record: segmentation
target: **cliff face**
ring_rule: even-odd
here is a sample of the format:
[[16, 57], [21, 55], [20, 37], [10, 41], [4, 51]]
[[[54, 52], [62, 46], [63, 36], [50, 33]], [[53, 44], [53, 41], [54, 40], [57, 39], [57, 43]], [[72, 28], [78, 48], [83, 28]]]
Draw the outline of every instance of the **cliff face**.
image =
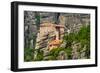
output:
[[78, 32], [79, 31], [81, 26], [85, 25], [89, 25], [90, 23], [90, 15], [86, 14], [76, 14], [72, 13], [69, 13], [65, 14], [61, 14], [60, 21], [60, 23], [65, 25], [65, 32], [71, 33], [76, 32]]
[[[68, 35], [72, 33], [77, 33], [79, 32], [81, 27], [90, 25], [90, 15], [88, 14], [84, 14], [76, 13], [78, 14], [72, 13], [59, 13], [43, 12], [37, 12], [29, 11], [25, 11], [24, 14], [24, 48], [25, 48], [29, 49], [28, 48], [41, 51], [43, 52], [44, 60], [49, 58], [45, 55], [48, 55], [50, 51], [48, 51], [48, 44], [53, 40], [60, 40], [64, 41], [63, 38], [65, 34]], [[75, 43], [72, 47], [72, 43], [71, 42], [71, 46], [73, 54], [70, 55], [73, 55], [73, 59], [75, 58], [79, 58], [79, 56], [77, 55], [79, 55], [76, 51], [78, 50], [76, 49], [75, 51], [75, 44], [82, 44], [78, 42], [79, 43]], [[68, 57], [67, 53], [63, 51], [63, 54], [62, 52], [60, 53], [59, 51], [59, 57], [58, 55], [57, 59], [67, 59]], [[69, 48], [67, 47], [66, 46], [67, 42], [62, 42], [59, 47], [64, 48]], [[33, 53], [34, 57], [34, 59], [37, 58], [38, 51], [34, 51]], [[83, 55], [82, 53], [81, 57]], [[53, 44], [52, 46], [54, 46]]]

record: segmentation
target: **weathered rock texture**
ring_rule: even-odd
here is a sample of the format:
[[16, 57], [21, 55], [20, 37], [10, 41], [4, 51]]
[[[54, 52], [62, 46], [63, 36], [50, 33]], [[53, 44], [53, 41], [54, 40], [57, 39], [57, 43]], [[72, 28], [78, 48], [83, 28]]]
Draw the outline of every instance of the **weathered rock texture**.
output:
[[[24, 48], [30, 49], [28, 48], [32, 49], [37, 50], [35, 49], [40, 49], [44, 52], [44, 56], [46, 56], [48, 53], [48, 45], [50, 42], [51, 41], [56, 38], [57, 39], [62, 40], [65, 33], [69, 34], [70, 33], [77, 33], [84, 24], [86, 26], [90, 24], [90, 16], [89, 14], [71, 13], [58, 13], [44, 12], [40, 12], [28, 11], [24, 11]], [[73, 44], [72, 46], [73, 52], [72, 50], [73, 59], [77, 59], [78, 58], [77, 47], [76, 45], [80, 43], [75, 43], [77, 44]], [[63, 59], [67, 59], [67, 56], [68, 55], [63, 53], [65, 52], [63, 52], [59, 53], [59, 55], [60, 57], [57, 58]], [[58, 30], [56, 27], [56, 26], [60, 26], [58, 25], [64, 26]], [[59, 45], [62, 47], [64, 47], [66, 44], [64, 41], [63, 44]], [[35, 58], [37, 53], [36, 51], [34, 52], [35, 56]], [[84, 56], [84, 52], [83, 55], [82, 53], [80, 57], [83, 57]], [[66, 57], [60, 56], [61, 55], [62, 55], [66, 56]], [[58, 34], [59, 33], [61, 34]]]

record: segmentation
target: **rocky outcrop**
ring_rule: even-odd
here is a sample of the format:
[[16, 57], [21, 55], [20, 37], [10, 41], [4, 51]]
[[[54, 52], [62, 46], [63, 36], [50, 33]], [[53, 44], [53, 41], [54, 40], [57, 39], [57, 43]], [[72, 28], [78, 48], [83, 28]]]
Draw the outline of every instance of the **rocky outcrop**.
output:
[[68, 13], [64, 13], [66, 14], [61, 14], [60, 17], [60, 23], [65, 25], [66, 29], [65, 27], [65, 32], [69, 33], [78, 32], [83, 25], [89, 25], [90, 23], [90, 15], [88, 14], [80, 14]]
[[58, 56], [57, 59], [60, 60], [67, 60], [68, 58], [67, 53], [64, 51], [60, 51]]
[[79, 54], [78, 50], [81, 49], [81, 43], [76, 43], [75, 40], [72, 44], [72, 59], [79, 59]]
[[[36, 50], [38, 49], [42, 51], [43, 51], [43, 56], [47, 56], [49, 52], [48, 49], [49, 48], [50, 48], [50, 41], [51, 43], [54, 40], [61, 40], [63, 41], [63, 38], [64, 34], [76, 33], [80, 30], [81, 27], [85, 25], [86, 26], [90, 24], [90, 14], [86, 14], [74, 13], [61, 13], [45, 12], [40, 12], [28, 11], [24, 11], [24, 48], [28, 48]], [[85, 58], [84, 54], [85, 55], [84, 48], [81, 52], [83, 53], [79, 54], [77, 51], [78, 49], [76, 48], [80, 48], [80, 43], [73, 42], [72, 47], [71, 45], [72, 49], [72, 57], [73, 55], [72, 59]], [[63, 51], [62, 50], [59, 54], [58, 60], [59, 59], [66, 59], [69, 57], [67, 57], [68, 55]], [[62, 42], [59, 47], [65, 48], [66, 44], [66, 43], [67, 42]], [[38, 52], [39, 51], [35, 51], [34, 54], [35, 59], [36, 57], [36, 56]], [[52, 45], [51, 46], [54, 47], [55, 47], [55, 44], [54, 44]], [[49, 57], [45, 57], [46, 60]], [[55, 38], [56, 36], [56, 39]], [[57, 44], [56, 45], [57, 47]]]

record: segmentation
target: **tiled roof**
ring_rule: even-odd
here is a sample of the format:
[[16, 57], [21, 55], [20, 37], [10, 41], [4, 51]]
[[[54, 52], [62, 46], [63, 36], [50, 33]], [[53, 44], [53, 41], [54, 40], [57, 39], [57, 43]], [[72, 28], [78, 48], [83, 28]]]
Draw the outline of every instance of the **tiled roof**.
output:
[[62, 43], [62, 40], [54, 40], [50, 42], [49, 45], [58, 45]]

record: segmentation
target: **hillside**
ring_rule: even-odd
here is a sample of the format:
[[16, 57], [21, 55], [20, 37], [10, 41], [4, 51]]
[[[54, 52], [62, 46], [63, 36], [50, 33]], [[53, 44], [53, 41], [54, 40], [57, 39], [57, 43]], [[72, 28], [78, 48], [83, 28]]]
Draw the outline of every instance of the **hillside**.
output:
[[25, 11], [24, 14], [24, 50], [24, 61], [36, 61], [53, 60], [62, 60], [79, 59], [89, 59], [90, 57], [90, 15], [88, 14], [82, 14], [76, 13], [78, 14], [72, 13], [57, 13], [43, 12], [39, 12]]

